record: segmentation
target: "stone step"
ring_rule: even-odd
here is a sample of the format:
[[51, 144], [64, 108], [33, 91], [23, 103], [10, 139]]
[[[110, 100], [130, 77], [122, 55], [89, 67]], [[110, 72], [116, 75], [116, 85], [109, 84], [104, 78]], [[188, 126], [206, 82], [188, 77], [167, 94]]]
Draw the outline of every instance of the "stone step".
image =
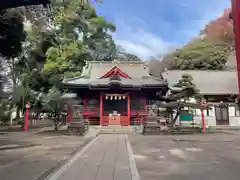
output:
[[134, 134], [137, 132], [131, 131], [127, 131], [113, 130], [100, 130], [98, 134]]
[[115, 125], [109, 125], [107, 126], [102, 126], [101, 129], [133, 129], [129, 126], [125, 126]]
[[99, 133], [100, 134], [128, 134], [135, 133], [134, 129], [133, 129], [129, 126], [104, 126], [100, 128]]

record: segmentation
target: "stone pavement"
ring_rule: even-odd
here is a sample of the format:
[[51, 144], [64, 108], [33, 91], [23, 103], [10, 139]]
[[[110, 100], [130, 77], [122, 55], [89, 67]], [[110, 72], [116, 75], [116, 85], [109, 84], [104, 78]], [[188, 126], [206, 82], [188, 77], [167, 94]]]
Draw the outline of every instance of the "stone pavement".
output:
[[139, 175], [136, 167], [135, 160], [133, 154], [127, 135], [100, 135], [92, 141], [83, 149], [79, 152], [66, 164], [48, 178], [46, 179], [50, 180], [109, 180], [139, 180]]
[[[80, 136], [70, 136], [64, 135], [66, 131], [60, 132], [62, 131], [57, 132], [53, 131], [45, 132], [39, 134], [17, 133], [11, 133], [3, 135], [0, 135], [0, 179], [3, 180], [41, 180], [45, 179], [48, 175], [58, 168], [72, 157], [78, 150], [83, 148], [90, 140]], [[29, 134], [27, 135], [22, 136], [22, 134]]]
[[211, 134], [202, 134], [180, 135], [147, 136], [129, 135], [128, 137], [133, 149], [136, 163], [142, 180], [204, 180], [202, 179], [211, 180], [239, 180], [240, 174], [239, 168], [240, 166], [240, 158], [239, 154], [240, 146], [240, 138], [239, 134], [209, 133]]

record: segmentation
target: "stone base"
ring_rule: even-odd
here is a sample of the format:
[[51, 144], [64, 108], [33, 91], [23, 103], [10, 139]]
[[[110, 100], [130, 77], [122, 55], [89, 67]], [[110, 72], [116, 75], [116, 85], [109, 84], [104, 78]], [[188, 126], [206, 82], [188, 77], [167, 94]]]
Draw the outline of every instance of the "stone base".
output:
[[135, 133], [135, 131], [129, 126], [113, 125], [109, 125], [107, 126], [102, 126], [100, 129], [99, 134], [128, 134]]

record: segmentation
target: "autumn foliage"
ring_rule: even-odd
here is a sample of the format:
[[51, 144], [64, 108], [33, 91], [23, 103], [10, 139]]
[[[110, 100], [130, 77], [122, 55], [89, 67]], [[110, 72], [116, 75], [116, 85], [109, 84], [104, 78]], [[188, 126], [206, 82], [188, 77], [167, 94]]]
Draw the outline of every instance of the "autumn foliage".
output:
[[162, 61], [159, 61], [159, 65], [157, 68], [156, 62], [150, 70], [152, 71], [152, 74], [160, 74], [159, 70], [163, 70], [165, 68], [170, 69], [193, 70], [223, 70], [228, 69], [226, 64], [229, 60], [229, 56], [234, 50], [234, 33], [233, 22], [229, 19], [229, 15], [232, 9], [229, 8], [224, 10], [223, 14], [208, 23], [201, 31], [198, 36], [191, 40], [191, 41], [181, 48], [176, 50], [176, 51], [165, 56]]
[[206, 35], [207, 38], [214, 40], [234, 41], [233, 21], [229, 19], [229, 15], [231, 11], [231, 10], [229, 7], [227, 10], [226, 8], [224, 12], [221, 16], [207, 24], [204, 29], [201, 33], [205, 35]]

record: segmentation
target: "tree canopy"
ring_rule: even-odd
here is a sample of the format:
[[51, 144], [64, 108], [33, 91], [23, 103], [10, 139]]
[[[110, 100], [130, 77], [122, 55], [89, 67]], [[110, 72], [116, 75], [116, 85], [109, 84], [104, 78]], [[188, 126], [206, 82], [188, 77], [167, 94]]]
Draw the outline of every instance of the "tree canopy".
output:
[[[186, 74], [182, 74], [181, 79], [179, 79], [177, 83], [173, 86], [175, 87], [183, 89], [192, 89], [194, 93], [193, 94], [192, 96], [197, 97], [195, 98], [200, 98], [200, 91], [197, 87], [195, 83], [192, 81], [194, 81], [193, 77], [189, 74], [185, 73]], [[186, 99], [189, 99], [189, 96], [187, 96]]]
[[[41, 5], [22, 7], [0, 11], [0, 23], [1, 27], [0, 34], [0, 43], [3, 47], [0, 49], [1, 63], [0, 68], [3, 69], [4, 75], [1, 74], [1, 79], [5, 78], [9, 81], [12, 96], [9, 102], [9, 109], [15, 107], [24, 111], [26, 103], [30, 102], [32, 107], [38, 109], [46, 108], [51, 111], [56, 110], [55, 104], [60, 101], [63, 91], [59, 89], [60, 81], [64, 78], [80, 75], [86, 60], [91, 61], [110, 61], [116, 59], [122, 59], [124, 54], [124, 60], [137, 61], [141, 60], [136, 55], [127, 53], [117, 46], [111, 34], [117, 29], [114, 24], [106, 20], [103, 16], [97, 15], [94, 5], [90, 0], [69, 0], [65, 1], [51, 0], [51, 4], [47, 7]], [[0, 89], [2, 92], [5, 81], [0, 81]]]
[[226, 63], [230, 54], [230, 53], [234, 51], [234, 41], [233, 22], [229, 20], [229, 13], [232, 9], [226, 9], [222, 15], [214, 20], [208, 23], [203, 29], [200, 33], [199, 36], [192, 40], [186, 45], [180, 48], [175, 51], [170, 53], [163, 57], [163, 59], [159, 65], [163, 68], [171, 69], [192, 70], [200, 70], [198, 69], [207, 70], [224, 70], [226, 67]]
[[26, 35], [24, 31], [24, 27], [23, 22], [24, 20], [21, 14], [16, 10], [9, 9], [11, 10], [1, 10], [0, 13], [0, 27], [1, 25], [0, 32], [0, 43], [1, 47], [0, 51], [0, 55], [7, 58], [17, 57], [22, 50], [22, 42], [26, 39]]

